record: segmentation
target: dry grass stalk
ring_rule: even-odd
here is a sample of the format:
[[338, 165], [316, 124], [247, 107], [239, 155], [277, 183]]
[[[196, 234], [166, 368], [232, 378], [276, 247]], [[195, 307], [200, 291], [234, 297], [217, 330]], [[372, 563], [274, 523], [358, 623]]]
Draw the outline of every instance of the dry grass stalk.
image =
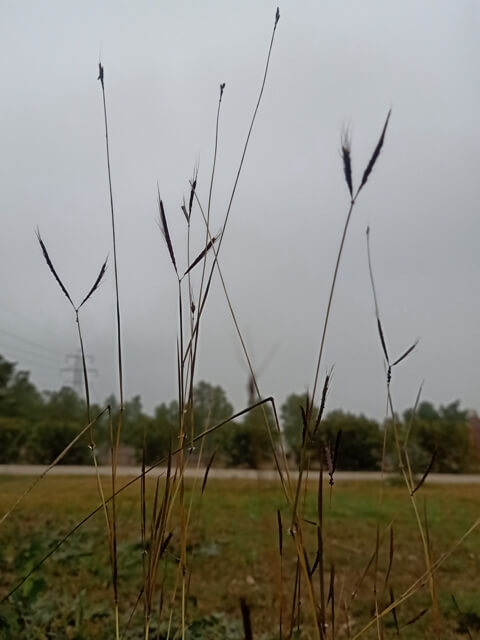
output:
[[[387, 373], [387, 397], [388, 409], [390, 413], [399, 468], [402, 475], [408, 492], [410, 496], [411, 501], [423, 547], [425, 563], [428, 573], [429, 586], [433, 609], [434, 616], [438, 615], [438, 607], [435, 592], [435, 587], [431, 565], [430, 553], [426, 533], [419, 514], [414, 494], [413, 477], [407, 448], [401, 446], [398, 430], [396, 414], [394, 410], [390, 386], [392, 367], [400, 363], [413, 351], [417, 344], [417, 341], [390, 365], [383, 340], [382, 345], [387, 361], [388, 366]], [[367, 248], [370, 277], [375, 305], [375, 311], [377, 318], [377, 324], [380, 326], [377, 298], [375, 288], [371, 258], [369, 235], [369, 229], [367, 229]], [[405, 468], [404, 459], [406, 460], [406, 467]], [[387, 116], [387, 120], [384, 131], [388, 122]]]
[[461, 622], [461, 626], [464, 631], [468, 636], [470, 640], [473, 640], [470, 630], [464, 619], [465, 617], [459, 606], [454, 594], [451, 594], [451, 598], [458, 615]]
[[[396, 630], [397, 635], [400, 635], [400, 633], [396, 610], [395, 606], [392, 610], [392, 616], [394, 621], [394, 625]], [[394, 604], [395, 600], [394, 595], [393, 588], [390, 587], [389, 591], [390, 597], [390, 605]]]
[[319, 571], [320, 608], [320, 626], [322, 638], [325, 636], [326, 630], [326, 607], [325, 594], [324, 571], [324, 563], [323, 520], [323, 461], [321, 457], [320, 462], [319, 479], [317, 491], [317, 517], [318, 521], [317, 526], [317, 552]]
[[[104, 262], [94, 283], [87, 294], [83, 299], [80, 305], [76, 306], [54, 267], [45, 244], [41, 238], [39, 230], [37, 228], [37, 237], [40, 244], [43, 255], [52, 274], [74, 310], [80, 346], [86, 405], [86, 418], [89, 425], [90, 441], [89, 445], [92, 455], [92, 459], [95, 469], [96, 479], [98, 492], [102, 502], [110, 545], [109, 546], [113, 565], [114, 563], [112, 553], [112, 525], [107, 507], [102, 483], [99, 474], [97, 458], [95, 452], [95, 444], [93, 438], [93, 424], [91, 420], [91, 416], [90, 393], [85, 351], [79, 315], [80, 308], [87, 302], [99, 286], [106, 272], [106, 261]], [[112, 568], [113, 574], [115, 575], [115, 568]], [[108, 409], [110, 416], [110, 409]], [[116, 594], [115, 586], [114, 590]]]
[[253, 640], [252, 626], [251, 623], [250, 608], [245, 599], [241, 597], [240, 603], [242, 618], [244, 633], [245, 640]]
[[332, 562], [330, 569], [330, 575], [329, 590], [327, 600], [327, 607], [330, 602], [331, 604], [331, 636], [332, 640], [334, 640], [335, 636], [335, 566]]
[[[116, 233], [113, 194], [110, 158], [109, 141], [108, 124], [104, 78], [104, 66], [99, 62], [99, 72], [98, 79], [101, 83], [103, 104], [107, 167], [111, 218], [114, 267], [116, 310], [117, 342], [118, 369], [119, 375], [120, 413], [123, 413], [124, 400], [123, 389], [123, 364], [121, 342], [121, 322], [120, 303], [118, 274], [117, 251]], [[121, 427], [121, 421], [118, 427], [119, 431]]]
[[395, 546], [394, 545], [394, 533], [393, 522], [390, 528], [389, 554], [389, 558], [384, 580], [383, 593], [386, 590], [389, 580], [393, 564]]
[[[380, 139], [365, 172], [360, 186], [351, 201], [347, 214], [341, 238], [332, 279], [328, 301], [324, 321], [315, 371], [312, 395], [312, 402], [315, 402], [320, 369], [332, 305], [335, 288], [346, 238], [351, 217], [356, 200], [368, 177], [377, 159], [384, 142], [387, 127], [391, 112], [389, 111]], [[351, 165], [351, 159], [349, 153], [350, 167]]]
[[283, 636], [283, 605], [284, 601], [283, 590], [283, 526], [281, 512], [278, 508], [277, 513], [278, 544], [280, 569], [279, 574], [279, 586], [278, 590], [279, 596], [279, 636], [280, 640], [282, 640]]

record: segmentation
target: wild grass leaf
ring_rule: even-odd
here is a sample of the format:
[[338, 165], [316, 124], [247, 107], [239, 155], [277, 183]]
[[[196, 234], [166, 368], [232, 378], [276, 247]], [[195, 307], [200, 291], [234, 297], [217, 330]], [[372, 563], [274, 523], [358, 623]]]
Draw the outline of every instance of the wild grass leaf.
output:
[[97, 79], [101, 82], [102, 86], [103, 89], [104, 87], [104, 68], [100, 61], [98, 64], [99, 70], [99, 74]]
[[93, 294], [99, 286], [106, 272], [107, 262], [108, 257], [103, 264], [99, 273], [93, 285], [88, 293], [82, 301], [78, 307], [77, 311], [84, 305]]
[[42, 251], [44, 257], [50, 270], [60, 287], [62, 291], [69, 301], [75, 310], [75, 306], [71, 298], [69, 293], [60, 278], [57, 272], [54, 267], [47, 250], [45, 245], [40, 235], [38, 227], [36, 231], [37, 238], [40, 244]]
[[327, 600], [327, 605], [331, 602], [331, 616], [332, 634], [332, 638], [335, 638], [335, 566], [332, 562], [330, 572], [330, 577], [329, 590]]
[[314, 434], [316, 433], [319, 427], [325, 409], [326, 403], [326, 399], [328, 391], [329, 384], [331, 376], [331, 372], [326, 375], [324, 385], [322, 390], [321, 401], [317, 416], [315, 422], [313, 433]]
[[201, 494], [203, 495], [206, 485], [209, 472], [215, 458], [217, 451], [215, 448], [207, 464], [202, 484], [201, 490]]
[[372, 155], [370, 159], [364, 172], [360, 186], [357, 193], [357, 195], [366, 183], [372, 171], [379, 156], [384, 143], [385, 136], [391, 114], [391, 108], [388, 112], [387, 116], [381, 135]]
[[185, 200], [183, 200], [183, 202], [181, 206], [181, 209], [186, 219], [187, 223], [189, 223], [189, 215], [186, 207]]
[[221, 235], [221, 230], [216, 236], [212, 237], [205, 247], [198, 255], [183, 274], [183, 277], [189, 273], [207, 254]]
[[394, 530], [392, 525], [390, 531], [389, 557], [389, 560], [385, 576], [384, 585], [384, 590], [387, 585], [390, 577], [391, 570], [393, 565], [394, 551]]
[[190, 184], [191, 190], [190, 188], [190, 193], [188, 211], [188, 221], [190, 222], [193, 205], [194, 197], [197, 184], [198, 170], [198, 166], [195, 166], [192, 180]]
[[342, 137], [342, 158], [343, 162], [344, 174], [348, 189], [351, 197], [353, 198], [352, 170], [351, 155], [351, 142], [348, 130], [344, 130]]
[[432, 454], [431, 459], [422, 477], [415, 487], [412, 492], [412, 495], [422, 486], [431, 471], [432, 468], [437, 454], [437, 448], [435, 448]]
[[176, 261], [169, 231], [165, 213], [163, 203], [161, 199], [158, 185], [157, 183], [158, 199], [158, 203], [160, 218], [160, 227], [165, 240], [170, 257], [172, 263], [174, 267], [176, 273], [178, 273]]
[[389, 362], [389, 358], [384, 334], [380, 319], [381, 318], [377, 317], [377, 326], [380, 339], [382, 347], [386, 360], [387, 363], [390, 367]]
[[300, 411], [302, 420], [302, 433], [301, 438], [302, 448], [305, 444], [305, 441], [308, 430], [308, 424], [306, 412], [304, 407], [303, 406], [299, 406]]
[[405, 623], [402, 627], [403, 628], [411, 625], [418, 621], [421, 618], [429, 611], [429, 608], [425, 608]]
[[395, 366], [405, 359], [416, 347], [418, 344], [418, 340], [417, 340], [390, 366]]
[[[398, 621], [395, 607], [392, 607], [392, 614], [397, 635], [400, 635], [400, 633]], [[390, 595], [390, 604], [391, 606], [395, 602], [394, 593], [392, 588], [391, 587], [389, 591]]]
[[283, 528], [281, 514], [280, 510], [278, 508], [277, 513], [278, 537], [279, 547], [279, 553], [281, 557], [283, 553]]

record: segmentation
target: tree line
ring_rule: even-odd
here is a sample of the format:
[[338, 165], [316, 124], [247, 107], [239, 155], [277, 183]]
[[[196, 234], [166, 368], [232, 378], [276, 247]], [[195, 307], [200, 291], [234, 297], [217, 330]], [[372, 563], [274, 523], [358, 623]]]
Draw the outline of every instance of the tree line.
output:
[[[190, 452], [196, 456], [200, 455], [205, 463], [214, 456], [218, 465], [258, 468], [272, 463], [271, 440], [264, 420], [269, 421], [274, 440], [282, 436], [288, 453], [295, 462], [299, 460], [304, 432], [301, 410], [306, 400], [305, 394], [290, 394], [280, 408], [279, 414], [281, 434], [279, 434], [270, 405], [263, 405], [226, 424], [203, 439], [192, 442], [198, 434], [233, 415], [234, 409], [221, 387], [200, 380], [194, 388], [192, 415], [186, 426], [186, 441], [191, 443]], [[65, 386], [56, 391], [40, 392], [30, 380], [29, 372], [16, 370], [15, 364], [0, 356], [0, 463], [27, 463], [48, 464], [72, 441], [87, 423], [86, 404], [71, 387]], [[459, 400], [438, 408], [426, 401], [420, 403], [415, 412], [411, 408], [395, 418], [401, 441], [408, 437], [408, 451], [413, 468], [420, 474], [434, 459], [433, 470], [441, 472], [460, 472], [478, 470], [479, 458], [468, 424], [468, 412], [460, 408]], [[379, 470], [382, 460], [385, 435], [387, 431], [385, 458], [386, 468], [395, 469], [397, 465], [390, 424], [339, 410], [325, 414], [314, 436], [308, 436], [306, 450], [312, 467], [317, 467], [328, 449], [338, 445], [337, 470]], [[147, 465], [156, 462], [178, 446], [178, 402], [162, 403], [150, 415], [143, 410], [141, 398], [137, 395], [125, 403], [122, 421], [122, 443], [130, 447], [137, 461], [141, 461], [144, 451]], [[109, 419], [105, 413], [93, 426], [93, 439], [98, 455], [106, 457], [109, 450]], [[66, 464], [82, 464], [91, 461], [90, 435], [86, 433], [61, 461]], [[109, 396], [103, 407], [91, 406], [91, 416], [99, 415], [105, 406], [110, 405], [113, 417], [119, 411], [115, 396]]]

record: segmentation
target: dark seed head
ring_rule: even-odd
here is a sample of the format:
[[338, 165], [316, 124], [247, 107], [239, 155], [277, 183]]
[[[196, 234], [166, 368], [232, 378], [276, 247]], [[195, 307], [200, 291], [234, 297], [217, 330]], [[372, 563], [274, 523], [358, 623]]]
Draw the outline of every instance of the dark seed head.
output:
[[351, 196], [353, 199], [352, 167], [351, 164], [351, 142], [350, 137], [348, 131], [345, 131], [342, 136], [342, 156], [345, 179]]

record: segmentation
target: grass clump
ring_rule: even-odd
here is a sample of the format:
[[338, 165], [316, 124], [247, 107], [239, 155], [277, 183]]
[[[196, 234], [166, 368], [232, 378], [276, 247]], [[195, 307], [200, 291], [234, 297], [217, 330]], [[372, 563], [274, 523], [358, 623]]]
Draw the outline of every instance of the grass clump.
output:
[[[386, 637], [403, 633], [412, 639], [444, 628], [446, 638], [455, 637], [456, 629], [470, 630], [480, 612], [469, 609], [468, 600], [476, 558], [466, 557], [470, 536], [479, 525], [478, 500], [469, 493], [474, 513], [464, 500], [464, 510], [447, 519], [444, 514], [462, 502], [453, 489], [438, 491], [425, 484], [435, 457], [420, 471], [409, 457], [409, 434], [415, 427], [414, 415], [406, 434], [400, 433], [392, 398], [392, 370], [410, 355], [416, 343], [391, 360], [378, 308], [369, 243], [368, 259], [380, 345], [386, 364], [386, 392], [390, 429], [384, 429], [382, 471], [391, 439], [403, 487], [367, 485], [342, 486], [335, 481], [344, 439], [349, 437], [348, 423], [324, 431], [324, 414], [333, 375], [330, 370], [321, 386], [320, 375], [332, 306], [347, 234], [357, 199], [371, 177], [385, 144], [391, 114], [390, 110], [356, 189], [350, 136], [345, 132], [341, 142], [342, 162], [349, 200], [332, 276], [311, 388], [299, 401], [301, 424], [296, 470], [290, 467], [274, 398], [262, 395], [222, 272], [220, 257], [231, 211], [266, 82], [280, 13], [277, 9], [262, 80], [220, 231], [213, 235], [210, 225], [224, 83], [220, 85], [215, 127], [215, 141], [206, 207], [199, 194], [198, 166], [189, 182], [189, 197], [180, 205], [185, 219], [186, 262], [182, 264], [168, 225], [169, 214], [157, 184], [159, 223], [177, 284], [177, 426], [167, 456], [150, 464], [145, 453], [150, 436], [144, 425], [141, 472], [120, 485], [117, 472], [124, 413], [123, 369], [117, 250], [104, 70], [99, 64], [104, 119], [116, 300], [115, 316], [120, 404], [115, 416], [108, 405], [92, 419], [79, 311], [99, 287], [106, 271], [106, 262], [81, 304], [75, 305], [38, 233], [38, 240], [48, 268], [74, 310], [82, 355], [87, 412], [85, 425], [32, 486], [10, 480], [4, 499], [0, 627], [6, 637], [26, 637], [40, 629], [51, 637], [160, 638], [334, 638]], [[213, 424], [207, 407], [199, 421], [194, 390], [201, 332], [214, 274], [218, 275], [250, 374], [250, 406]], [[216, 453], [213, 437], [236, 418], [261, 414], [264, 425], [262, 448], [269, 448], [279, 481], [274, 485], [220, 484], [211, 476]], [[88, 431], [98, 499], [87, 481], [70, 480], [60, 486], [46, 475]], [[98, 473], [93, 436], [96, 422], [107, 415], [112, 471], [107, 481]], [[249, 435], [247, 417], [236, 435], [235, 456], [256, 455], [260, 443]], [[191, 252], [194, 240], [191, 220], [197, 213], [204, 227], [199, 251]], [[445, 609], [445, 590], [459, 593], [454, 609]], [[205, 469], [198, 479], [186, 479], [187, 468]], [[18, 549], [20, 526], [27, 544]], [[63, 599], [53, 595], [65, 588]], [[434, 537], [440, 525], [442, 537]]]

